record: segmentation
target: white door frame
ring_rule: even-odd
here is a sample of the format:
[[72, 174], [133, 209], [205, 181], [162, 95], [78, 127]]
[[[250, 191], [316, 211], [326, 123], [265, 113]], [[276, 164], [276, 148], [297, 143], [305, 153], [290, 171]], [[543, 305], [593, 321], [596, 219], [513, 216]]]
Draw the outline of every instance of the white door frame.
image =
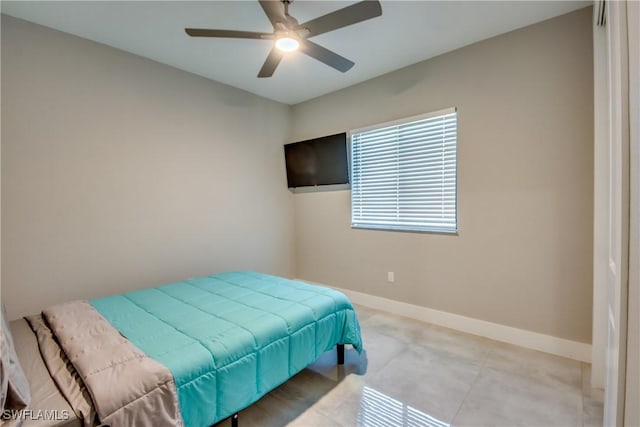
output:
[[608, 319], [607, 310], [608, 306], [607, 297], [609, 262], [609, 179], [609, 77], [608, 73], [609, 65], [607, 28], [601, 21], [601, 10], [606, 7], [604, 2], [596, 0], [593, 9], [594, 87], [594, 217], [593, 234], [594, 238], [593, 247], [593, 313], [591, 386], [600, 389], [604, 389], [605, 380]]
[[629, 254], [628, 331], [627, 346], [626, 391], [626, 400], [624, 418], [624, 426], [640, 426], [640, 420], [640, 1], [627, 2], [627, 19], [629, 54], [629, 90], [630, 146], [630, 231]]
[[627, 1], [607, 2], [606, 21], [608, 48], [609, 102], [609, 250], [609, 273], [607, 292], [607, 310], [608, 322], [604, 419], [604, 426], [624, 426], [624, 417], [626, 381], [627, 331], [627, 308], [629, 268], [629, 218], [630, 210], [629, 199], [630, 191], [629, 171], [630, 167], [629, 114], [629, 60], [627, 25]]

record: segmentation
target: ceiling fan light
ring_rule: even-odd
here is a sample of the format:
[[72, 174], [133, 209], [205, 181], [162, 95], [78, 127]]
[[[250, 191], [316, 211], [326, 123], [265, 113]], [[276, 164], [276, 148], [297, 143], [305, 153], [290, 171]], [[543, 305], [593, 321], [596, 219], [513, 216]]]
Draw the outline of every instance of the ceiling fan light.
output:
[[277, 39], [275, 44], [278, 49], [283, 51], [285, 52], [289, 52], [297, 50], [299, 46], [299, 42], [295, 39], [290, 37], [285, 36]]

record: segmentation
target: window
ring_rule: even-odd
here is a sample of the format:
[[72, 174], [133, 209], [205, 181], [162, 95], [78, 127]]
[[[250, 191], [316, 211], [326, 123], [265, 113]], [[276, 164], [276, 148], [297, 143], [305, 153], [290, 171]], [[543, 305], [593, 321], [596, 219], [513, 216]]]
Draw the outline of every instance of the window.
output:
[[456, 193], [457, 169], [456, 161], [457, 143], [457, 114], [455, 108], [445, 110], [403, 120], [362, 129], [351, 132], [351, 169], [352, 227], [359, 228], [412, 231], [457, 232], [457, 197]]

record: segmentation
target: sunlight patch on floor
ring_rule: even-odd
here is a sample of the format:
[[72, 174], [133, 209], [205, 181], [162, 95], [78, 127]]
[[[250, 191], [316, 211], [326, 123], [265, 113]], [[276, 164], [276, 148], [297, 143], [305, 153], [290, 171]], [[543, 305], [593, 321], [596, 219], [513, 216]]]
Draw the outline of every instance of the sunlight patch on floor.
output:
[[358, 416], [358, 425], [381, 427], [385, 427], [391, 425], [395, 426], [414, 427], [449, 427], [450, 425], [431, 416], [423, 412], [405, 404], [372, 388], [364, 386]]

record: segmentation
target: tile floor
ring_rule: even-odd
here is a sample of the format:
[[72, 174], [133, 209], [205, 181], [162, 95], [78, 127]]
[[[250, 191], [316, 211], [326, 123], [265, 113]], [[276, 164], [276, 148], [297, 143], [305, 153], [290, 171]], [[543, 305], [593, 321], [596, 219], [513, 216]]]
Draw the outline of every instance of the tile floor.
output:
[[[240, 413], [240, 427], [302, 426], [307, 427], [397, 426], [428, 427], [475, 426], [602, 426], [602, 391], [590, 388], [590, 365], [583, 363], [466, 334], [363, 307], [357, 306], [366, 351], [359, 355], [353, 349], [347, 348], [345, 365], [337, 368], [335, 351], [325, 353], [318, 361], [250, 407]], [[231, 425], [228, 420], [218, 426]]]

